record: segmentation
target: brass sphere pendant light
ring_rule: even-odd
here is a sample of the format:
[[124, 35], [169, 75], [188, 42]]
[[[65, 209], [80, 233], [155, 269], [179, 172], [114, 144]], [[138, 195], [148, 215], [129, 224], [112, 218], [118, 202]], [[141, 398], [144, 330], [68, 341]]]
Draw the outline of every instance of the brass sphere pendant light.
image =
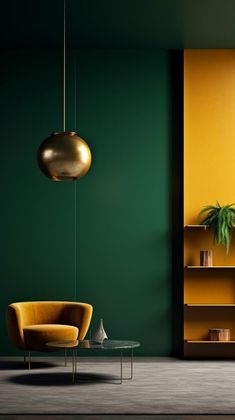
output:
[[64, 57], [63, 64], [64, 66], [63, 71], [64, 75], [63, 82], [63, 131], [59, 132], [54, 132], [47, 138], [43, 141], [38, 150], [37, 158], [39, 167], [46, 176], [55, 181], [70, 180], [77, 180], [86, 174], [90, 167], [91, 163], [91, 153], [89, 147], [86, 142], [73, 131], [65, 131], [66, 119], [66, 105], [65, 107], [66, 99], [66, 0], [64, 0]]
[[38, 150], [38, 164], [42, 172], [51, 179], [56, 181], [67, 180], [75, 180], [80, 178], [86, 174], [90, 167], [91, 163], [91, 153], [87, 143], [74, 132], [68, 132], [65, 131], [61, 132], [54, 132], [41, 144]]

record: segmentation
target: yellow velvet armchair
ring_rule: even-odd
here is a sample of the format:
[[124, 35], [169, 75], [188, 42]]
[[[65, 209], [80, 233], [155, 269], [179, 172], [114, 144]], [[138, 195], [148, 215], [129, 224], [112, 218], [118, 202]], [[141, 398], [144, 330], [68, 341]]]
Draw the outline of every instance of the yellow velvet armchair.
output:
[[28, 351], [49, 351], [45, 344], [50, 341], [67, 340], [80, 340], [84, 339], [89, 327], [92, 315], [93, 309], [90, 304], [77, 302], [55, 301], [35, 301], [31, 302], [23, 302], [13, 303], [8, 306], [6, 315], [7, 319], [8, 334], [12, 342], [17, 348]]

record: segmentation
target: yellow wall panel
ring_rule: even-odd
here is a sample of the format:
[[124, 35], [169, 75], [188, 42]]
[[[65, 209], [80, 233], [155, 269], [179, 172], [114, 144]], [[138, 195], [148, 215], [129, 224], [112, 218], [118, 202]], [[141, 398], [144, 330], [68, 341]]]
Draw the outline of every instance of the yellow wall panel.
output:
[[235, 50], [185, 50], [184, 59], [184, 224], [197, 223], [197, 214], [204, 205], [213, 203], [217, 200], [222, 204], [232, 203], [235, 199]]

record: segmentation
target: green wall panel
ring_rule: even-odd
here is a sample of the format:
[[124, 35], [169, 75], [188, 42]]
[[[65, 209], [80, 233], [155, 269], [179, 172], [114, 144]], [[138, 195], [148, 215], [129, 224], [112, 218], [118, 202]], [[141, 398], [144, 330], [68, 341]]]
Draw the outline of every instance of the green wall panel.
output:
[[[93, 156], [93, 163], [90, 172], [76, 184], [77, 196], [77, 299], [92, 303], [95, 309], [90, 332], [95, 330], [102, 316], [109, 338], [140, 340], [142, 345], [137, 354], [147, 356], [168, 355], [172, 352], [171, 334], [171, 280], [169, 183], [170, 171], [170, 144], [169, 123], [170, 95], [169, 52], [163, 50], [153, 51], [82, 51], [77, 52], [77, 131], [90, 145]], [[36, 163], [36, 150], [41, 141], [52, 131], [62, 128], [62, 52], [40, 51], [11, 52], [2, 54], [4, 65], [1, 69], [1, 109], [2, 119], [1, 134], [2, 204], [1, 208], [2, 232], [1, 245], [2, 260], [1, 269], [2, 289], [0, 297], [0, 349], [2, 355], [17, 354], [7, 339], [5, 324], [5, 308], [10, 301], [55, 299], [70, 300], [75, 298], [74, 267], [74, 183], [61, 183], [51, 182], [40, 173]], [[73, 63], [75, 54], [71, 54], [69, 62], [68, 105], [68, 129], [74, 129], [74, 94]]]

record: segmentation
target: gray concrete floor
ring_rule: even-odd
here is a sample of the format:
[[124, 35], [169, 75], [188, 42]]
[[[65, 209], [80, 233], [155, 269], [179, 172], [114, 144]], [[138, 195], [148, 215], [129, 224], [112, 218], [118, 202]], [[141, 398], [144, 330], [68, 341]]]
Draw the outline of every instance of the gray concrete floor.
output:
[[[235, 400], [234, 396], [235, 382], [235, 364], [231, 361], [186, 361], [174, 359], [156, 358], [135, 358], [133, 381], [126, 381], [121, 385], [111, 382], [120, 372], [119, 358], [79, 358], [78, 367], [78, 377], [75, 386], [71, 382], [71, 362], [65, 369], [62, 358], [41, 358], [35, 357], [30, 372], [20, 359], [0, 358], [0, 420], [42, 419], [74, 420], [126, 419], [149, 420], [190, 420], [198, 417], [199, 420], [216, 419], [235, 419]], [[129, 365], [125, 364], [124, 374], [129, 375]]]

